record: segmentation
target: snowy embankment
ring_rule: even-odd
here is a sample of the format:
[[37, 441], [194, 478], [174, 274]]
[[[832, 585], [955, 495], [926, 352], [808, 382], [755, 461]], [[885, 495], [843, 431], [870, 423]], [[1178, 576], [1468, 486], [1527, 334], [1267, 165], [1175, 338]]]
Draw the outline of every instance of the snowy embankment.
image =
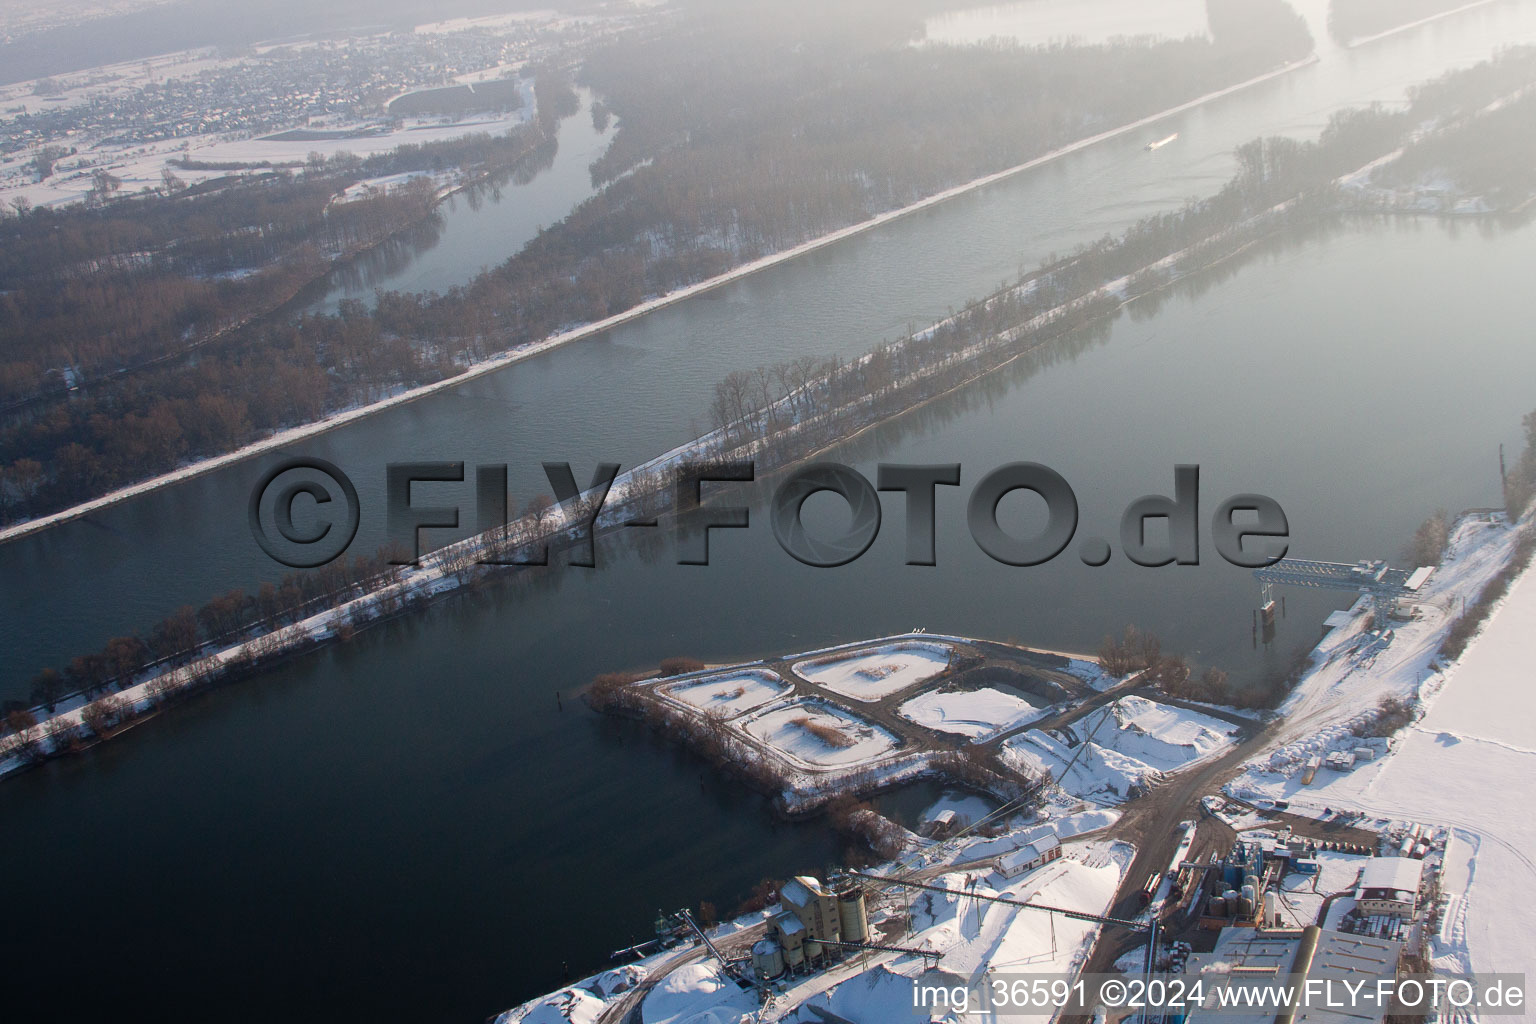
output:
[[1351, 39], [1346, 43], [1346, 47], [1351, 49], [1366, 45], [1405, 33], [1440, 20], [1452, 17], [1468, 11], [1502, 1], [1500, 0], [1472, 0], [1472, 2], [1376, 33], [1367, 36]]
[[0, 543], [81, 517], [152, 491], [267, 452], [275, 451], [381, 411], [446, 390], [560, 346], [591, 337], [665, 307], [686, 300], [967, 193], [1017, 175], [1093, 145], [1128, 133], [1317, 62], [1315, 55], [1097, 135], [1082, 139], [1010, 168], [972, 180], [919, 201], [744, 264], [717, 276], [649, 299], [625, 311], [596, 322], [575, 327], [465, 366], [460, 372], [436, 382], [402, 390], [376, 402], [349, 407], [317, 421], [290, 428], [222, 455], [207, 458], [55, 513], [0, 528]]
[[[1353, 623], [1333, 629], [1314, 653], [1315, 664], [1286, 705], [1291, 723], [1273, 754], [1253, 760], [1227, 790], [1247, 800], [1286, 800], [1293, 812], [1320, 816], [1360, 813], [1383, 820], [1449, 827], [1455, 831], [1442, 858], [1441, 890], [1447, 897], [1439, 929], [1431, 938], [1428, 951], [1438, 968], [1467, 971], [1523, 971], [1536, 945], [1536, 924], [1513, 894], [1536, 886], [1536, 819], [1521, 809], [1536, 769], [1536, 692], [1530, 684], [1536, 633], [1536, 573], [1528, 568], [1492, 610], [1480, 633], [1457, 663], [1443, 665], [1436, 654], [1454, 617], [1509, 560], [1517, 532], [1506, 525], [1465, 518], [1457, 524], [1449, 554], [1419, 600], [1420, 616], [1395, 628], [1391, 644], [1384, 647], [1359, 630], [1365, 611], [1357, 606]], [[1311, 785], [1301, 784], [1302, 766], [1307, 759], [1360, 743], [1348, 729], [1385, 696], [1418, 701], [1423, 716], [1393, 737], [1389, 754], [1345, 770], [1319, 768]]]

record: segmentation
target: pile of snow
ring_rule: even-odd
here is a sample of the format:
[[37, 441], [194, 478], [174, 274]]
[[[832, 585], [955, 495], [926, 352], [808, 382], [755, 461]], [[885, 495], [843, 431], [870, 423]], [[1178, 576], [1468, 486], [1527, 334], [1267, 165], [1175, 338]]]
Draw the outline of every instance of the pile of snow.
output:
[[[1127, 696], [1103, 710], [1093, 712], [1072, 726], [1079, 741], [1074, 745], [1040, 730], [1031, 730], [1004, 742], [999, 753], [1009, 765], [1022, 772], [1048, 772], [1064, 790], [1080, 798], [1115, 804], [1157, 783], [1165, 772], [1175, 771], [1220, 753], [1232, 744], [1232, 726], [1199, 712], [1165, 705], [1141, 697]], [[1090, 745], [1085, 746], [1087, 735], [1094, 735]]]
[[498, 1020], [498, 1024], [596, 1024], [606, 1006], [603, 1000], [580, 988], [572, 988], [562, 990], [502, 1015]]
[[[1030, 973], [1067, 973], [1077, 969], [1085, 958], [1098, 929], [1094, 923], [1064, 919], [1047, 913], [930, 892], [912, 903], [914, 918], [923, 924], [913, 944], [944, 951], [943, 970], [965, 977], [1005, 965], [1027, 965]], [[984, 879], [958, 874], [944, 876], [936, 884], [957, 889], [971, 888], [978, 893], [1098, 913], [1107, 912], [1133, 851], [1126, 845], [1093, 842], [1074, 844], [1063, 858], [995, 890]]]
[[1116, 732], [1106, 741], [1103, 729], [1095, 739], [1156, 768], [1169, 772], [1220, 752], [1231, 745], [1233, 727], [1219, 720], [1195, 711], [1163, 704], [1138, 696], [1126, 696], [1115, 704]]
[[791, 1019], [806, 1024], [820, 1024], [828, 1019], [816, 1014], [817, 1009], [828, 1011], [838, 1019], [861, 1022], [870, 1021], [894, 1024], [931, 1020], [928, 1011], [918, 1011], [917, 985], [941, 985], [947, 988], [964, 982], [944, 972], [927, 972], [914, 976], [898, 973], [885, 964], [881, 964], [806, 1000]]
[[642, 1019], [645, 1024], [735, 1024], [742, 1016], [752, 1014], [758, 1007], [755, 991], [742, 989], [724, 975], [718, 964], [712, 961], [687, 965], [672, 972], [647, 994], [642, 1004]]
[[904, 718], [932, 730], [964, 736], [975, 742], [981, 742], [1040, 718], [1045, 712], [1018, 695], [991, 688], [965, 691], [935, 691], [920, 695], [902, 705], [899, 712]]
[[793, 671], [807, 681], [844, 696], [864, 702], [875, 702], [936, 676], [947, 668], [952, 653], [950, 647], [938, 643], [918, 641], [903, 641], [853, 653], [824, 658], [809, 659], [794, 664]]
[[[896, 749], [899, 744], [897, 738], [887, 730], [821, 700], [806, 698], [753, 714], [742, 722], [742, 727], [749, 735], [770, 745], [791, 761], [812, 770], [861, 764], [873, 761]], [[815, 734], [822, 728], [840, 736], [847, 745], [841, 745]]]
[[691, 677], [681, 682], [661, 684], [659, 691], [673, 699], [711, 713], [718, 713], [730, 719], [788, 693], [790, 687], [770, 671], [758, 669], [732, 671], [713, 676]]

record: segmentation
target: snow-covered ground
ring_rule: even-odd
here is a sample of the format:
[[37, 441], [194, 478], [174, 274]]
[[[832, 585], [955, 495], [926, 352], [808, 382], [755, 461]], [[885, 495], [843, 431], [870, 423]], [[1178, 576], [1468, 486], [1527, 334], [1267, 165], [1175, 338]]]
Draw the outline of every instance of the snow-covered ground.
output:
[[[1079, 720], [1072, 728], [1081, 742], [1072, 747], [1056, 736], [1035, 729], [1005, 741], [999, 753], [1020, 771], [1049, 772], [1062, 788], [1079, 797], [1114, 804], [1159, 780], [1164, 773], [1175, 771], [1220, 753], [1232, 744], [1233, 726], [1196, 711], [1165, 705], [1138, 696], [1128, 696]], [[1083, 746], [1092, 733], [1091, 747]]]
[[945, 645], [931, 642], [903, 641], [848, 655], [802, 661], [793, 665], [793, 671], [803, 679], [846, 697], [865, 702], [877, 701], [938, 675], [948, 666], [952, 651]]
[[995, 803], [978, 796], [960, 791], [947, 790], [942, 796], [924, 811], [920, 817], [921, 824], [925, 826], [933, 821], [945, 811], [954, 811], [957, 825], [964, 826], [980, 820], [992, 812], [996, 807]]
[[[809, 1024], [823, 1020], [812, 1008], [821, 1008], [853, 1021], [929, 1021], [931, 1011], [917, 1008], [915, 985], [985, 985], [992, 974], [1066, 974], [1082, 967], [1098, 930], [1096, 925], [1043, 912], [938, 893], [924, 893], [911, 899], [912, 934], [898, 940], [901, 945], [943, 952], [938, 969], [928, 971], [916, 956], [877, 957], [871, 969], [847, 978], [814, 975], [786, 990], [783, 1004], [796, 1010], [778, 1019]], [[1063, 858], [1009, 882], [994, 874], [953, 873], [933, 880], [938, 886], [1099, 913], [1106, 912], [1134, 851], [1127, 844], [1092, 841], [1068, 845]]]
[[[313, 138], [235, 137], [228, 135], [205, 135], [120, 146], [96, 145], [63, 162], [60, 171], [40, 183], [12, 176], [0, 189], [0, 194], [7, 202], [23, 196], [35, 206], [59, 206], [84, 200], [93, 185], [93, 171], [102, 168], [122, 181], [120, 194], [133, 194], [144, 188], [159, 189], [163, 186], [162, 173], [168, 166], [177, 177], [190, 184], [235, 173], [228, 170], [185, 169], [169, 165], [170, 160], [184, 158], [214, 164], [238, 164], [247, 166], [303, 164], [311, 153], [320, 152], [328, 157], [345, 152], [362, 157], [389, 152], [403, 145], [444, 141], [472, 134], [504, 134], [532, 116], [531, 104], [507, 114], [486, 114], [457, 119], [438, 118], [407, 120], [400, 129], [371, 131], [346, 138]], [[73, 171], [76, 160], [84, 160], [89, 167]], [[21, 155], [13, 161], [12, 171], [22, 166]], [[370, 126], [359, 124], [350, 127], [362, 130]]]
[[[1532, 638], [1536, 636], [1536, 575], [1529, 569], [1517, 580], [1458, 663], [1442, 667], [1435, 656], [1450, 620], [1508, 558], [1515, 533], [1506, 526], [1467, 519], [1457, 524], [1450, 553], [1422, 595], [1420, 618], [1397, 626], [1392, 643], [1384, 648], [1364, 640], [1357, 622], [1335, 629], [1319, 646], [1314, 667], [1287, 703], [1289, 740], [1271, 755], [1254, 760], [1228, 791], [1247, 800], [1287, 799], [1293, 812], [1316, 815], [1342, 811], [1453, 828], [1445, 856], [1441, 890], [1450, 896], [1442, 927], [1428, 950], [1439, 967], [1461, 970], [1526, 970], [1536, 949], [1536, 923], [1515, 894], [1536, 886], [1536, 819], [1524, 809], [1523, 799], [1536, 775], [1536, 695], [1531, 688]], [[1301, 765], [1311, 756], [1357, 743], [1347, 726], [1384, 696], [1419, 697], [1428, 708], [1423, 718], [1394, 737], [1391, 754], [1344, 771], [1319, 770], [1311, 786], [1301, 785]]]
[[1093, 809], [1077, 811], [1021, 827], [997, 837], [976, 837], [957, 845], [950, 859], [955, 863], [970, 863], [996, 857], [1013, 851], [1039, 838], [1047, 831], [1053, 831], [1063, 842], [1076, 836], [1092, 833], [1114, 825], [1121, 816], [1121, 812], [1114, 809]]
[[905, 718], [932, 730], [968, 737], [972, 742], [984, 741], [1037, 719], [1047, 712], [1018, 695], [986, 687], [967, 691], [932, 691], [918, 696], [902, 704], [899, 713]]
[[694, 677], [675, 683], [664, 683], [657, 688], [667, 696], [710, 713], [732, 718], [786, 694], [790, 687], [770, 671], [749, 669], [728, 671], [718, 675]]
[[[741, 726], [749, 735], [772, 746], [791, 762], [808, 769], [842, 768], [874, 762], [897, 748], [898, 740], [892, 733], [833, 705], [813, 698], [805, 698], [785, 705], [768, 708], [743, 719]], [[842, 738], [832, 741], [814, 734], [817, 729], [828, 729], [827, 736]]]
[[648, 994], [642, 1005], [643, 1024], [711, 1024], [735, 1020], [756, 1010], [758, 1001], [755, 991], [742, 989], [724, 974], [716, 961], [685, 966], [671, 973]]

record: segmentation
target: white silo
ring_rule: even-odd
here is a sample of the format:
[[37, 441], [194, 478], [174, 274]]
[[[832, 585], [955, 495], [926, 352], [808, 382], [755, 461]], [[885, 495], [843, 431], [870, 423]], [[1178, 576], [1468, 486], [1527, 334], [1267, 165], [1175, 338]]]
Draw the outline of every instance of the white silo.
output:
[[854, 943], [866, 943], [868, 938], [868, 927], [866, 899], [862, 888], [854, 887], [844, 891], [839, 897], [838, 904], [841, 936], [842, 941]]

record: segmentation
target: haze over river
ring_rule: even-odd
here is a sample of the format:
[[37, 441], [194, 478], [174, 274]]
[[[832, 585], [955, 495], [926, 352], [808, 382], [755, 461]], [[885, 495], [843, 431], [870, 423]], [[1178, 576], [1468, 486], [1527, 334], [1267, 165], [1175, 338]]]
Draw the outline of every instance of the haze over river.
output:
[[[405, 1020], [472, 1021], [601, 966], [608, 951], [647, 936], [656, 908], [736, 903], [759, 878], [822, 868], [841, 853], [822, 823], [775, 824], [759, 800], [632, 727], [585, 713], [571, 694], [594, 674], [684, 653], [712, 660], [758, 657], [915, 627], [1087, 651], [1129, 621], [1157, 630], [1167, 648], [1255, 679], [1316, 639], [1321, 618], [1348, 596], [1291, 593], [1274, 647], [1251, 644], [1252, 575], [1221, 562], [1206, 538], [1200, 567], [1083, 566], [1072, 548], [1049, 566], [1019, 570], [988, 561], [964, 532], [965, 497], [984, 473], [1010, 460], [1042, 461], [1071, 481], [1083, 512], [1078, 537], [1116, 537], [1120, 511], [1139, 494], [1171, 492], [1175, 463], [1202, 465], [1202, 518], [1226, 495], [1251, 490], [1274, 496], [1291, 517], [1294, 555], [1331, 559], [1392, 558], [1429, 512], [1498, 503], [1497, 444], [1517, 444], [1520, 416], [1534, 407], [1536, 230], [1424, 219], [1362, 222], [1288, 235], [832, 452], [873, 478], [876, 462], [963, 462], [963, 487], [939, 489], [937, 568], [902, 566], [904, 512], [893, 494], [880, 538], [861, 560], [835, 571], [804, 568], [777, 547], [759, 502], [751, 530], [715, 533], [710, 568], [677, 567], [669, 534], [646, 556], [601, 544], [598, 570], [565, 570], [536, 595], [496, 588], [440, 606], [159, 716], [118, 741], [0, 784], [0, 871], [10, 882], [4, 960], [27, 979], [5, 1002], [27, 1021], [110, 1007], [128, 1019]], [[514, 495], [545, 491], [540, 461], [638, 463], [693, 436], [715, 384], [728, 371], [808, 353], [854, 353], [936, 318], [1042, 258], [1218, 187], [1232, 169], [1231, 149], [1259, 133], [1315, 134], [1338, 106], [1401, 98], [1405, 86], [1536, 36], [1536, 4], [1504, 2], [1346, 52], [1325, 39], [1319, 4], [1309, 4], [1320, 63], [461, 387], [316, 438], [294, 450], [334, 461], [357, 481], [364, 513], [356, 551], [383, 539], [383, 465], [417, 459], [510, 462]], [[246, 494], [268, 462], [256, 459], [1, 547], [0, 615], [4, 696], [22, 696], [33, 673], [213, 593], [280, 576], [247, 533]], [[418, 501], [457, 498], [472, 522], [470, 487], [418, 488]], [[1031, 510], [1009, 498], [1004, 515], [1023, 525]], [[1176, 130], [1180, 139], [1150, 154], [1143, 145]], [[489, 259], [481, 248], [461, 270], [466, 279]], [[841, 514], [815, 498], [814, 518]]]

